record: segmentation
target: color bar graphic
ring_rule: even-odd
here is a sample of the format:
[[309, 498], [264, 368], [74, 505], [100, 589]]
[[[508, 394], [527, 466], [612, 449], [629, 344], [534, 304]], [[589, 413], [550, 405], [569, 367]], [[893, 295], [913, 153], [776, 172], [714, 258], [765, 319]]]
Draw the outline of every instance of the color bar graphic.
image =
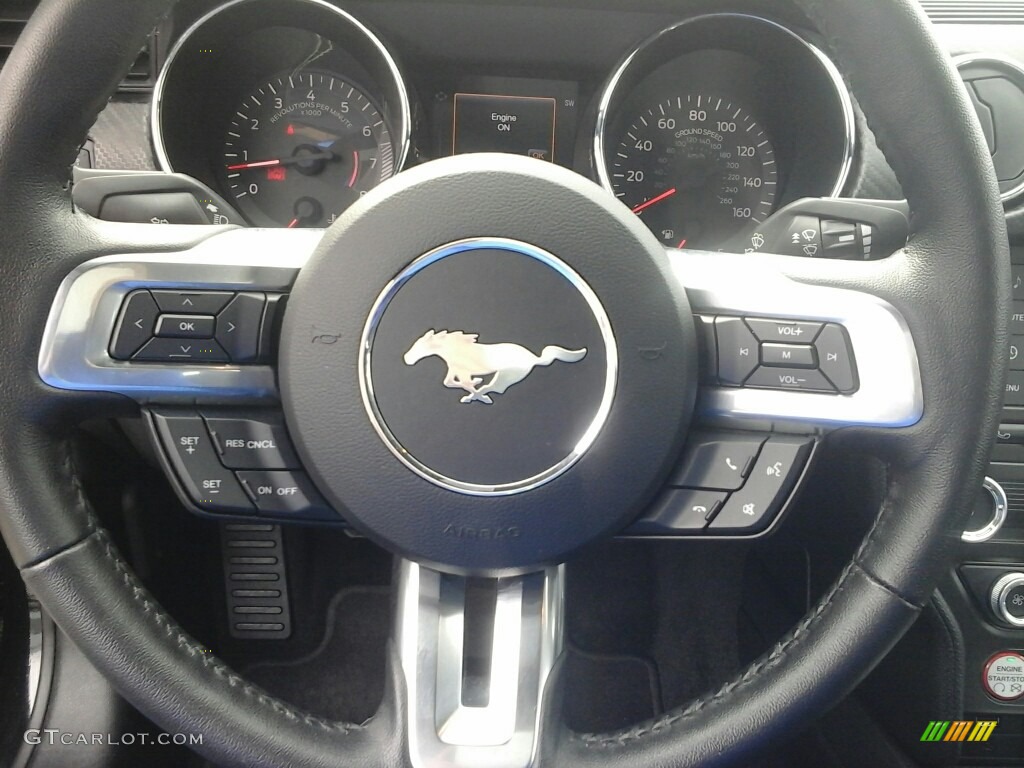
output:
[[988, 741], [999, 721], [931, 721], [925, 729], [919, 741], [926, 742], [984, 742]]

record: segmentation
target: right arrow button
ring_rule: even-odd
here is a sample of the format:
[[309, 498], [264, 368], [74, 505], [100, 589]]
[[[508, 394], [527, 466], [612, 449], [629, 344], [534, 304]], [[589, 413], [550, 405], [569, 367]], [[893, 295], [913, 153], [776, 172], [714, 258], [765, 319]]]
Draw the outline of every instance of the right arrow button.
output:
[[817, 351], [820, 370], [842, 394], [851, 394], [859, 388], [855, 364], [845, 329], [835, 324], [829, 324], [821, 331], [814, 344]]
[[255, 362], [258, 355], [260, 330], [267, 298], [261, 293], [239, 293], [217, 317], [216, 339], [227, 352], [235, 363]]

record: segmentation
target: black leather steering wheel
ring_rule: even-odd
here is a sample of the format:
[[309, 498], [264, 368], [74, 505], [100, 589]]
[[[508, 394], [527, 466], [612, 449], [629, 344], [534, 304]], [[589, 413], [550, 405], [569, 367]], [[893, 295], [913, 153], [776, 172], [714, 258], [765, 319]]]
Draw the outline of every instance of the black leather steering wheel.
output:
[[[918, 614], [946, 568], [993, 442], [1002, 393], [1009, 298], [1008, 251], [1002, 212], [986, 146], [959, 79], [930, 33], [928, 22], [912, 0], [793, 0], [826, 40], [904, 188], [912, 211], [912, 238], [905, 249], [885, 261], [858, 264], [776, 258], [765, 263], [794, 283], [881, 299], [905, 321], [916, 354], [924, 409], [917, 423], [897, 428], [851, 426], [836, 436], [851, 447], [868, 447], [887, 464], [887, 497], [867, 538], [827, 595], [777, 647], [712, 695], [621, 733], [575, 735], [557, 720], [557, 685], [548, 685], [537, 765], [707, 766], [732, 764], [839, 700], [882, 658]], [[196, 643], [159, 606], [122, 559], [88, 506], [68, 447], [71, 428], [86, 418], [134, 414], [138, 404], [123, 396], [50, 387], [40, 379], [40, 349], [51, 306], [64, 279], [85, 261], [115, 254], [178, 254], [222, 234], [216, 229], [105, 224], [73, 210], [68, 173], [80, 143], [169, 0], [43, 0], [0, 76], [0, 283], [5, 287], [0, 380], [0, 522], [5, 540], [27, 583], [59, 625], [133, 704], [168, 731], [204, 733], [202, 754], [224, 765], [395, 766], [409, 763], [410, 699], [397, 648], [391, 647], [387, 691], [379, 713], [364, 725], [327, 722], [295, 709], [251, 685]], [[329, 232], [325, 248], [336, 246], [383, 206], [416, 197], [422, 184], [444, 184], [457, 196], [461, 188], [499, 178], [511, 184], [495, 208], [515, 208], [515, 185], [541, 184], [595, 200], [588, 215], [608, 214], [620, 235], [650, 245], [612, 201], [557, 173], [510, 166], [482, 159], [481, 176], [465, 161], [402, 174]], [[504, 570], [552, 564], [554, 553], [499, 563]], [[443, 550], [436, 548], [423, 558], [445, 567]], [[685, 331], [678, 343], [692, 346], [692, 332]]]

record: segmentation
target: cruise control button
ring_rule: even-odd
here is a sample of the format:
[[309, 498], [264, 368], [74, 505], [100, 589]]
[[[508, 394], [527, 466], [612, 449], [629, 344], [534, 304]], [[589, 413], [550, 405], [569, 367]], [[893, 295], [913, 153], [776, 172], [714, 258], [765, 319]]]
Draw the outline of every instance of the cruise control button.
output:
[[235, 363], [254, 362], [258, 358], [260, 330], [266, 303], [265, 295], [261, 293], [242, 293], [237, 295], [217, 317], [216, 324], [216, 338]]
[[171, 314], [166, 314], [159, 317], [157, 321], [156, 337], [205, 339], [214, 336], [215, 318], [211, 316]]
[[721, 508], [727, 499], [727, 494], [707, 491], [683, 490], [670, 490], [657, 501], [652, 509], [626, 531], [626, 535], [666, 536], [699, 532], [707, 526], [708, 522]]
[[835, 324], [828, 324], [822, 331], [815, 342], [819, 364], [819, 368], [838, 390], [843, 393], [853, 393], [858, 387], [858, 383], [853, 356], [845, 328]]
[[813, 342], [822, 328], [822, 324], [812, 322], [746, 318], [746, 322], [757, 338], [763, 342], [776, 342], [809, 344]]
[[239, 479], [245, 487], [260, 512], [270, 515], [297, 516], [301, 515], [337, 517], [335, 513], [329, 508], [304, 472], [264, 471], [245, 471], [237, 473]]
[[140, 361], [182, 363], [188, 362], [205, 363], [221, 363], [230, 361], [228, 356], [216, 341], [209, 339], [190, 340], [163, 338], [154, 338], [141, 349], [132, 359]]
[[746, 382], [746, 387], [816, 392], [834, 393], [835, 389], [825, 377], [818, 370], [797, 369], [774, 367], [760, 367]]
[[114, 359], [128, 360], [153, 336], [154, 328], [159, 311], [156, 303], [148, 291], [140, 290], [129, 295], [125, 301], [118, 326], [111, 345], [110, 354]]
[[207, 417], [206, 422], [224, 465], [232, 469], [296, 469], [301, 467], [283, 423], [276, 420], [259, 420], [239, 418], [215, 418]]
[[749, 375], [757, 368], [759, 361], [759, 347], [758, 340], [740, 318], [732, 317], [719, 317], [716, 321], [716, 329], [718, 352], [718, 377], [723, 384], [741, 386]]
[[708, 531], [715, 533], [757, 533], [766, 529], [787, 498], [805, 463], [813, 441], [783, 437], [772, 437], [764, 446], [753, 470], [742, 490], [732, 495], [720, 513], [712, 521]]
[[817, 363], [815, 351], [813, 346], [773, 343], [766, 343], [761, 346], [761, 361], [763, 365], [775, 367], [787, 367], [817, 369]]
[[235, 294], [228, 292], [206, 291], [154, 290], [152, 293], [161, 311], [167, 313], [215, 315], [221, 311]]
[[215, 512], [253, 512], [253, 505], [242, 489], [233, 473], [222, 466], [208, 434], [202, 418], [197, 415], [165, 414], [155, 412], [151, 415], [158, 434], [177, 476], [190, 499], [202, 509]]
[[704, 489], [737, 490], [742, 487], [767, 436], [734, 435], [728, 434], [699, 433], [691, 436], [682, 466], [670, 481], [670, 485]]

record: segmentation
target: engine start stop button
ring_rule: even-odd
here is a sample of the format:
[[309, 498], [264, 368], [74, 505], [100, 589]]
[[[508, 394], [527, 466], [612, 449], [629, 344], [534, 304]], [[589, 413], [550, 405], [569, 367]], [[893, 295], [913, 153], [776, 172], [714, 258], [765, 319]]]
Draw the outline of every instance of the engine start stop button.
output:
[[1024, 656], [1015, 652], [1002, 652], [989, 659], [984, 668], [983, 677], [983, 683], [987, 692], [993, 697], [1001, 701], [1014, 701], [1024, 698]]

